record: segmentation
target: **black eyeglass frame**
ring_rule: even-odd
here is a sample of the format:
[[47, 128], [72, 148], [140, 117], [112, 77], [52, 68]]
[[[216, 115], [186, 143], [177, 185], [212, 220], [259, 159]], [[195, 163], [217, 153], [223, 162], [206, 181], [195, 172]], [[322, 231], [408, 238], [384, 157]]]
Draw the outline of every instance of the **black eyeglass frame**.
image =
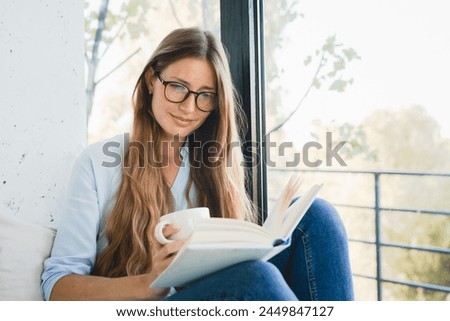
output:
[[[195, 104], [196, 108], [203, 112], [211, 112], [215, 110], [218, 106], [218, 100], [215, 104], [211, 110], [204, 110], [199, 107], [197, 101], [198, 97], [203, 94], [215, 95], [216, 97], [218, 96], [217, 92], [207, 92], [209, 91], [198, 92], [190, 90], [187, 86], [181, 83], [174, 81], [165, 81], [158, 72], [156, 75], [164, 87], [164, 95], [166, 99], [170, 102], [175, 103], [181, 103], [185, 101], [188, 98], [190, 94], [194, 94], [195, 96]], [[175, 84], [180, 86], [186, 88], [187, 91], [184, 97], [179, 101], [175, 101], [168, 98], [166, 93], [167, 87], [167, 86], [171, 84]]]

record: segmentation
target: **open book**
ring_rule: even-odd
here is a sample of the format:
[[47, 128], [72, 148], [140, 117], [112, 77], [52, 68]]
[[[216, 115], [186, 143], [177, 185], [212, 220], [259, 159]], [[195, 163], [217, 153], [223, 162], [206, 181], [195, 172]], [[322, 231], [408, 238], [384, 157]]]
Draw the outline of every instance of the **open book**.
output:
[[277, 254], [290, 245], [290, 236], [314, 200], [322, 185], [314, 185], [289, 207], [301, 183], [298, 176], [293, 176], [284, 189], [279, 199], [262, 226], [257, 224], [241, 220], [221, 218], [210, 218], [197, 222], [194, 231], [167, 269], [150, 285], [154, 288], [176, 286], [183, 286], [202, 277], [232, 265], [249, 260], [267, 260]]

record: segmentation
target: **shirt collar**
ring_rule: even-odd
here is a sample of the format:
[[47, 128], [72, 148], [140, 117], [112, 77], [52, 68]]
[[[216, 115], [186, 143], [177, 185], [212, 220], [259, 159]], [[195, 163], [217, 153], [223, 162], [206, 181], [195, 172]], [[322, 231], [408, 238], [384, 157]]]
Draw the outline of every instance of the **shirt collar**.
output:
[[189, 155], [189, 151], [188, 144], [185, 143], [180, 149], [180, 154], [183, 160], [187, 160]]

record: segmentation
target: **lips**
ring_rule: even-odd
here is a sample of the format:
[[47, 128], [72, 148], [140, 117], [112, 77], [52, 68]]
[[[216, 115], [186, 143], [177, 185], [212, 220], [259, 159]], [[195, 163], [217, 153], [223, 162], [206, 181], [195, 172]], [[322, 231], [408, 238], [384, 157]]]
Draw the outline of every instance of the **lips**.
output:
[[192, 122], [193, 120], [186, 118], [178, 116], [171, 114], [170, 114], [176, 122], [184, 124], [188, 124]]

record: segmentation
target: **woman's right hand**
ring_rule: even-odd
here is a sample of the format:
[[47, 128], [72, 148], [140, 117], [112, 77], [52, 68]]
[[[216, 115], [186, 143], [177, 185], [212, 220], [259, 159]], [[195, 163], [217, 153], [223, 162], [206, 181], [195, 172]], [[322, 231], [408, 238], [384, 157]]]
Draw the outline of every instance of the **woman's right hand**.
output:
[[[173, 260], [176, 254], [183, 246], [187, 242], [184, 240], [177, 240], [163, 246], [158, 244], [155, 246], [153, 260], [153, 269], [148, 273], [139, 275], [110, 278], [98, 276], [72, 274], [64, 276], [55, 283], [50, 298], [52, 300], [151, 300], [159, 300], [165, 297], [169, 293], [169, 288], [150, 288], [150, 284], [164, 271]], [[168, 227], [163, 233], [168, 237], [179, 230], [173, 227]]]
[[178, 240], [163, 246], [156, 246], [155, 253], [153, 257], [153, 268], [149, 273], [145, 274], [112, 278], [97, 276], [72, 274], [64, 276], [55, 283], [50, 298], [52, 300], [150, 300], [159, 300], [165, 297], [169, 293], [169, 288], [150, 288], [150, 284], [164, 271], [173, 260], [176, 254], [183, 246], [187, 240]]
[[[183, 247], [187, 240], [175, 240], [168, 244], [162, 245], [158, 244], [158, 245], [153, 256], [152, 270], [150, 272], [150, 283], [152, 283], [171, 263], [180, 249]], [[154, 299], [160, 299], [166, 296], [170, 289], [168, 288], [151, 288]], [[163, 233], [166, 238], [170, 238], [170, 236], [178, 232], [179, 228], [173, 225], [169, 225], [164, 228]]]

